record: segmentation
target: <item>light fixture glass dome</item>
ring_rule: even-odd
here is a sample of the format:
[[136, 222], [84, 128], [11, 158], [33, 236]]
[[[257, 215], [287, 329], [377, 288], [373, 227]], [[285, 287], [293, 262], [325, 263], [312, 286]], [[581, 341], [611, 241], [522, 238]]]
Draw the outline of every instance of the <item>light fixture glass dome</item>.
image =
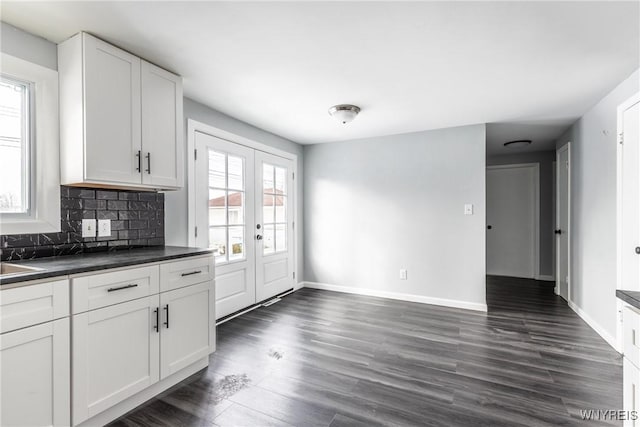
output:
[[343, 124], [349, 123], [354, 120], [360, 111], [360, 108], [354, 105], [346, 104], [342, 104], [334, 106], [329, 109], [329, 114], [337, 120]]

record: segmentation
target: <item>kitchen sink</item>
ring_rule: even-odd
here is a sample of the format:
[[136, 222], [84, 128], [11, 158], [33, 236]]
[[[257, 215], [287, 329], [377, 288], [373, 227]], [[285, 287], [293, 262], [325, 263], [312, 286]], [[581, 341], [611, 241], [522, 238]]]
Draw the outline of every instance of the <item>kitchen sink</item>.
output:
[[0, 278], [11, 275], [17, 275], [30, 273], [40, 271], [43, 269], [33, 267], [29, 267], [15, 264], [8, 263], [2, 262], [4, 263], [0, 263]]

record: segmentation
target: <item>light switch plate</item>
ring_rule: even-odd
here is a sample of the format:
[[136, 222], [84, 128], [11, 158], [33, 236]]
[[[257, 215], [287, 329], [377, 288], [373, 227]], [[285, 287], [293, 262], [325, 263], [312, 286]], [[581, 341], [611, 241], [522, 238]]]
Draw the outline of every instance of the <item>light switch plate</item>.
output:
[[96, 220], [94, 219], [83, 219], [82, 222], [82, 236], [83, 238], [88, 237], [96, 237]]
[[473, 204], [465, 204], [464, 207], [464, 214], [467, 215], [473, 215]]
[[98, 220], [98, 236], [101, 237], [107, 237], [111, 236], [111, 220], [107, 219], [105, 220]]

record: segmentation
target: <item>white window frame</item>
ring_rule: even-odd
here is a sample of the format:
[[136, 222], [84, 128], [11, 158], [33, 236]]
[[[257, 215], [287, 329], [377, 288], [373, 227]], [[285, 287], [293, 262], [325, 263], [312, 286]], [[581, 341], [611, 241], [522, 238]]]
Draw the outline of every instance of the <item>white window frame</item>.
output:
[[31, 138], [30, 155], [31, 173], [29, 181], [30, 208], [28, 214], [0, 214], [0, 235], [57, 232], [61, 231], [60, 202], [59, 132], [58, 107], [58, 72], [53, 70], [1, 52], [0, 61], [0, 73], [21, 81], [32, 82], [33, 100], [31, 107], [36, 109], [32, 113], [34, 133]]

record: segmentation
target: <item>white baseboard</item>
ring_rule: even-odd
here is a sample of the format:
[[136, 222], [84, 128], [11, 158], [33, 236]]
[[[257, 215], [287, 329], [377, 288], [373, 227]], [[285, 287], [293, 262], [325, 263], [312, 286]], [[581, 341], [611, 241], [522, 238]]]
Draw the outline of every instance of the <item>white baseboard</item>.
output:
[[572, 301], [568, 301], [568, 306], [580, 317], [597, 333], [611, 346], [614, 350], [619, 351], [617, 348], [617, 341], [615, 337], [611, 335], [600, 325], [590, 317], [587, 313], [574, 303]]
[[413, 302], [435, 305], [485, 312], [487, 311], [487, 304], [469, 302], [465, 301], [446, 299], [401, 293], [392, 292], [367, 289], [313, 282], [302, 282], [305, 287], [309, 288], [333, 291], [354, 294], [392, 299]]
[[555, 277], [551, 275], [538, 275], [537, 280], [546, 281], [554, 281], [555, 283]]

